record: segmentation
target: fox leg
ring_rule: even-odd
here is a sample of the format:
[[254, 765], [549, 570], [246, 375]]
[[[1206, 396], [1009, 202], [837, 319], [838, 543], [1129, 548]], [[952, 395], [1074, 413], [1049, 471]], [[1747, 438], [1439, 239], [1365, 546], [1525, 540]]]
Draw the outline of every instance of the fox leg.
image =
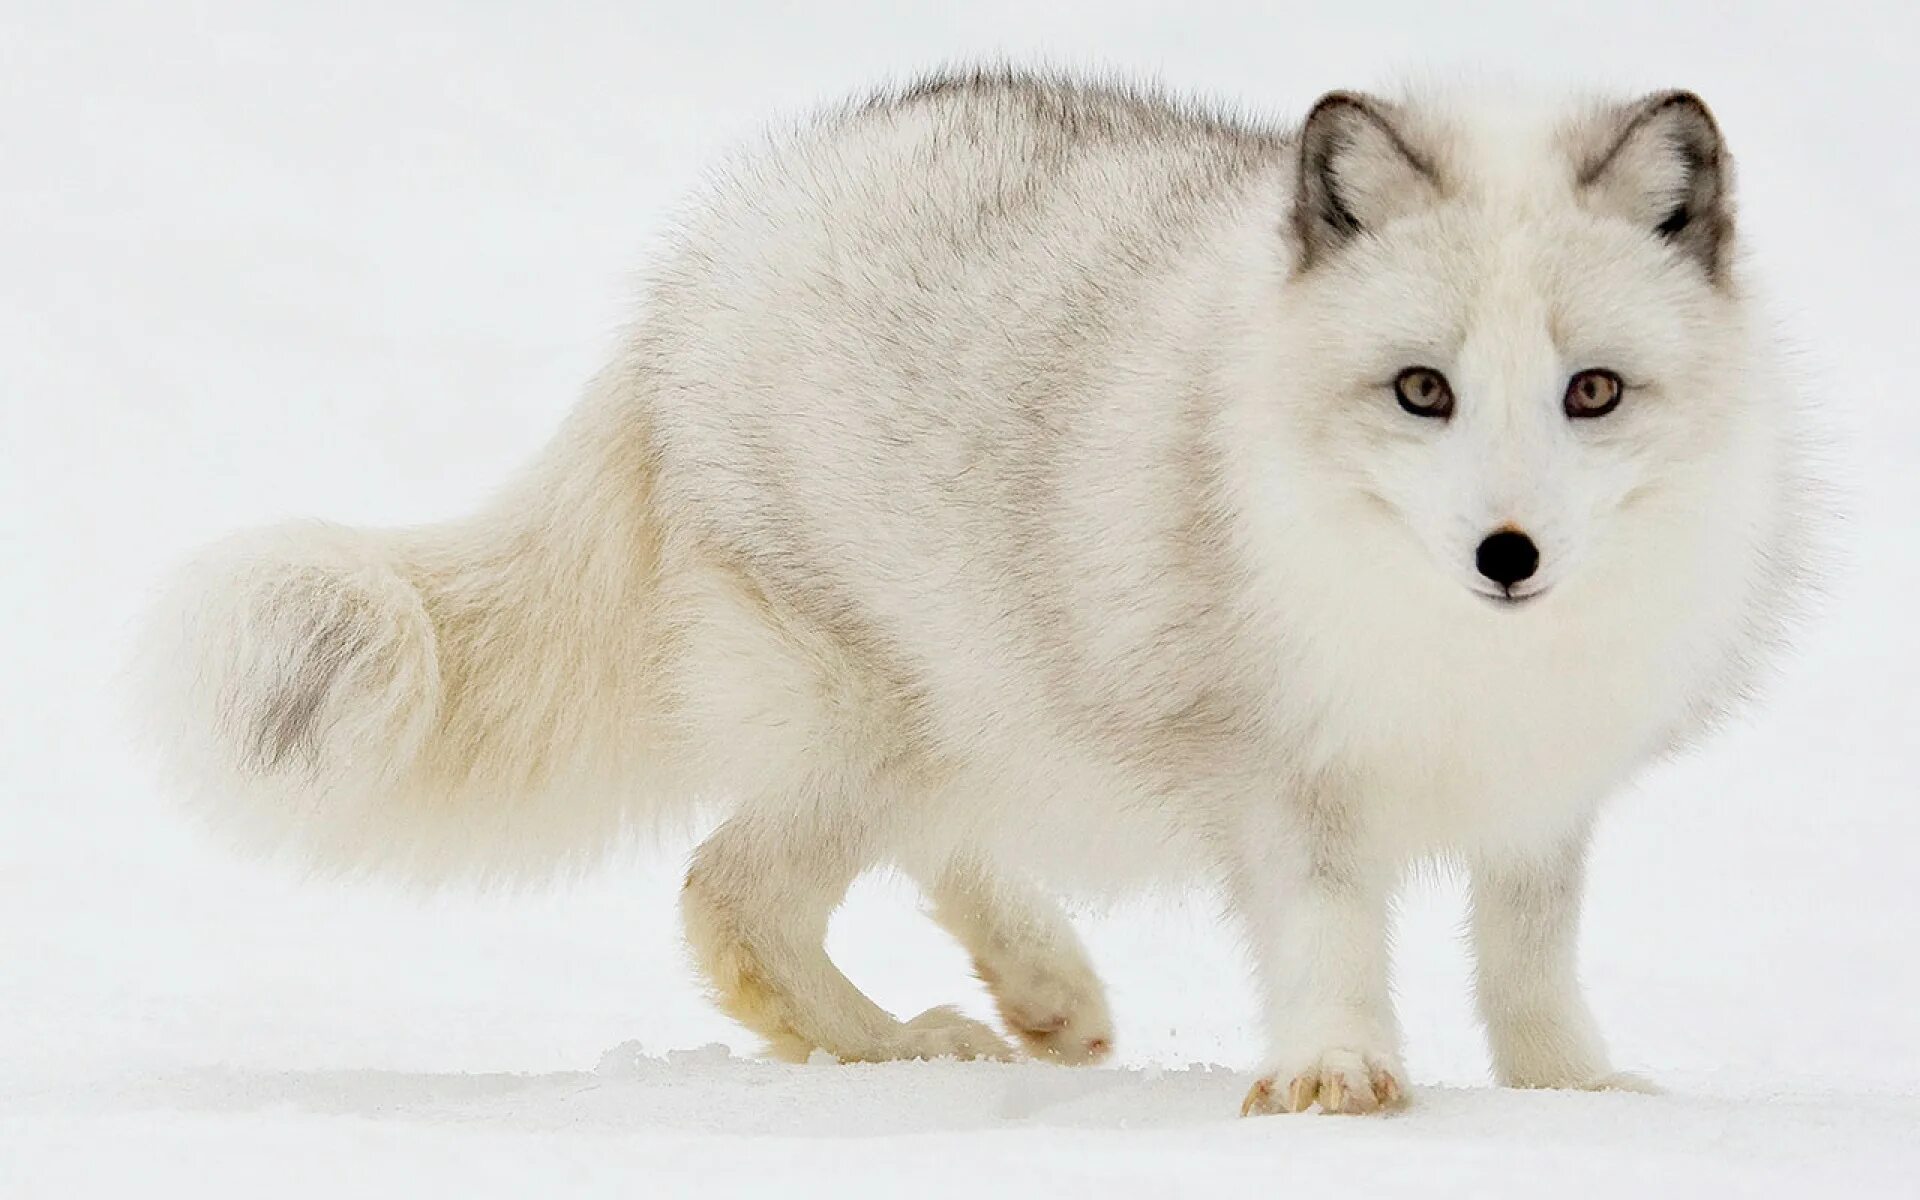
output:
[[1023, 885], [990, 873], [975, 864], [951, 863], [927, 887], [934, 919], [956, 938], [972, 957], [975, 972], [992, 994], [1005, 1025], [1033, 1057], [1071, 1065], [1094, 1062], [1109, 1054], [1114, 1036], [1103, 987], [1068, 921], [1055, 903]]
[[1400, 1106], [1408, 1099], [1398, 1031], [1389, 988], [1388, 917], [1395, 872], [1370, 857], [1336, 798], [1309, 799], [1298, 811], [1262, 811], [1234, 843], [1229, 878], [1232, 897], [1244, 920], [1261, 987], [1269, 1047], [1268, 1064], [1242, 1104], [1243, 1115], [1305, 1111], [1315, 1106], [1328, 1113], [1367, 1113]]
[[829, 918], [855, 877], [869, 864], [842, 823], [816, 826], [752, 812], [740, 814], [717, 830], [697, 851], [682, 894], [682, 917], [689, 944], [722, 1010], [768, 1040], [767, 1054], [789, 1061], [804, 1061], [818, 1048], [844, 1061], [868, 1062], [931, 1058], [1010, 1058], [1011, 1050], [993, 1030], [950, 1009], [935, 1008], [903, 1024], [859, 991], [832, 963], [824, 946]]
[[1577, 930], [1583, 886], [1586, 839], [1584, 833], [1570, 843], [1536, 859], [1483, 859], [1471, 865], [1472, 935], [1476, 964], [1476, 998], [1489, 1036], [1496, 1076], [1503, 1085], [1514, 1087], [1651, 1091], [1653, 1086], [1636, 1076], [1614, 1072], [1595, 1022], [1583, 998], [1577, 975]]

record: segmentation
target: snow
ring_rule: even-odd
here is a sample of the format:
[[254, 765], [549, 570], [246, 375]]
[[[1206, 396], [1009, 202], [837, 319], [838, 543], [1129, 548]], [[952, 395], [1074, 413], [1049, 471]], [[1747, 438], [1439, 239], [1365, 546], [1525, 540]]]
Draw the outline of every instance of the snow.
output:
[[[1752, 1100], [1698, 1097], [1682, 1105], [1629, 1094], [1584, 1097], [1464, 1088], [1423, 1089], [1418, 1115], [1375, 1121], [1226, 1121], [1248, 1077], [1215, 1067], [1074, 1071], [945, 1063], [794, 1068], [695, 1054], [629, 1061], [622, 1073], [457, 1074], [429, 1077], [377, 1071], [253, 1073], [214, 1069], [155, 1078], [85, 1121], [62, 1115], [38, 1123], [40, 1162], [66, 1161], [44, 1176], [62, 1188], [120, 1177], [126, 1164], [89, 1153], [110, 1138], [118, 1161], [138, 1157], [144, 1175], [173, 1169], [227, 1189], [324, 1196], [404, 1174], [462, 1194], [525, 1194], [640, 1186], [655, 1194], [811, 1194], [893, 1196], [1080, 1195], [1101, 1184], [1123, 1194], [1282, 1188], [1328, 1176], [1364, 1195], [1549, 1187], [1558, 1195], [1761, 1193], [1774, 1188], [1823, 1195], [1896, 1179], [1920, 1162], [1886, 1149], [1910, 1139], [1920, 1106], [1884, 1097], [1836, 1103], [1830, 1095], [1770, 1099], [1763, 1118]], [[1778, 1130], [1789, 1123], [1801, 1133], [1783, 1143]]]
[[[1920, 267], [1920, 162], [1907, 71], [1920, 20], [1912, 6], [1649, 4], [1310, 7], [1082, 4], [629, 6], [4, 4], [0, 15], [0, 806], [0, 1196], [199, 1195], [1160, 1195], [1231, 1190], [1449, 1194], [1897, 1194], [1920, 1178], [1920, 904], [1916, 902], [1920, 593], [1920, 418], [1907, 387]], [[1402, 910], [1396, 976], [1417, 1102], [1388, 1120], [1235, 1117], [1259, 1049], [1244, 966], [1206, 896], [1149, 896], [1081, 920], [1118, 1012], [1118, 1064], [1081, 1072], [1030, 1064], [768, 1065], [701, 997], [676, 940], [677, 838], [589, 878], [515, 896], [412, 895], [386, 886], [296, 879], [230, 857], [165, 805], [113, 717], [124, 630], [158, 568], [219, 531], [307, 512], [370, 524], [429, 519], [462, 511], [536, 446], [610, 347], [635, 266], [701, 170], [766, 120], [928, 63], [994, 53], [1155, 69], [1172, 84], [1296, 112], [1321, 90], [1466, 63], [1616, 87], [1690, 85], [1713, 102], [1742, 164], [1744, 228], [1835, 432], [1834, 479], [1847, 515], [1821, 618], [1760, 709], [1705, 750], [1652, 772], [1611, 810], [1599, 847], [1582, 964], [1620, 1064], [1665, 1084], [1666, 1096], [1524, 1094], [1491, 1089], [1468, 1005], [1455, 882], [1423, 881]], [[901, 882], [864, 881], [836, 923], [832, 947], [851, 975], [896, 1012], [956, 1001], [984, 1017], [985, 997]]]

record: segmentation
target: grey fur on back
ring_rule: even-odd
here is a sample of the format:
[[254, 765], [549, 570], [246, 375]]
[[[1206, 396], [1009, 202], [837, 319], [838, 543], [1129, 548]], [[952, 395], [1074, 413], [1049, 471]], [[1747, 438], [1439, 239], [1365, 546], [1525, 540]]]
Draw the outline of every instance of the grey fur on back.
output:
[[[655, 285], [641, 352], [657, 371], [662, 477], [710, 538], [780, 597], [881, 669], [906, 704], [944, 669], [912, 626], [947, 609], [982, 659], [1035, 684], [1031, 712], [1070, 720], [1072, 734], [1171, 771], [1185, 755], [1209, 754], [1246, 710], [1219, 695], [1236, 684], [1211, 669], [1191, 675], [1175, 644], [1230, 638], [1230, 584], [1211, 424], [1217, 334], [1242, 319], [1233, 285], [1203, 284], [1223, 226], [1244, 221], [1249, 194], [1277, 195], [1291, 167], [1288, 134], [1131, 89], [1002, 71], [934, 78], [833, 114], [725, 186]], [[741, 294], [759, 294], [752, 342], [728, 342], [725, 306]], [[714, 247], [780, 246], [780, 259], [717, 257]], [[1088, 502], [1119, 517], [1090, 536]], [[758, 208], [769, 189], [792, 205], [775, 214]], [[1162, 311], [1170, 283], [1182, 310]]]

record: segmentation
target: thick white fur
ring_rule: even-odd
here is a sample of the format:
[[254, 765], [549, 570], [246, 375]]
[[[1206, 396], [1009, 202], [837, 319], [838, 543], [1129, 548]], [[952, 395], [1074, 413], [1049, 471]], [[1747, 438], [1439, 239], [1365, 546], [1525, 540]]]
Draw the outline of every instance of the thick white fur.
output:
[[[1781, 616], [1801, 544], [1796, 414], [1735, 266], [1717, 277], [1646, 228], [1678, 191], [1658, 129], [1596, 184], [1578, 178], [1633, 109], [1429, 95], [1379, 107], [1426, 173], [1358, 125], [1339, 186], [1367, 230], [1310, 266], [1296, 221], [1298, 136], [1115, 89], [1012, 76], [950, 80], [841, 111], [749, 158], [699, 207], [655, 279], [629, 347], [522, 481], [470, 521], [380, 534], [312, 524], [238, 538], [190, 569], [154, 619], [151, 703], [174, 767], [215, 820], [338, 868], [513, 877], [589, 861], [630, 829], [716, 803], [727, 817], [689, 871], [689, 938], [722, 1003], [792, 1058], [821, 1047], [845, 1059], [1009, 1052], [997, 1033], [942, 1009], [902, 1023], [864, 998], [823, 954], [826, 920], [855, 876], [885, 862], [920, 878], [1030, 1052], [1069, 1062], [1100, 1057], [1112, 1039], [1100, 984], [1045, 889], [1107, 895], [1154, 880], [1213, 879], [1244, 924], [1266, 997], [1272, 1059], [1247, 1108], [1365, 1111], [1404, 1097], [1384, 932], [1392, 889], [1410, 863], [1445, 855], [1471, 871], [1480, 996], [1499, 1076], [1515, 1085], [1589, 1087], [1618, 1082], [1576, 986], [1574, 948], [1586, 833], [1602, 798], [1737, 697]], [[1549, 594], [1513, 609], [1476, 594], [1474, 546], [1507, 523], [1535, 537]], [[1591, 366], [1618, 371], [1630, 392], [1614, 416], [1575, 424], [1559, 408], [1568, 375]], [[1444, 371], [1459, 401], [1447, 423], [1401, 412], [1390, 383], [1413, 364]]]

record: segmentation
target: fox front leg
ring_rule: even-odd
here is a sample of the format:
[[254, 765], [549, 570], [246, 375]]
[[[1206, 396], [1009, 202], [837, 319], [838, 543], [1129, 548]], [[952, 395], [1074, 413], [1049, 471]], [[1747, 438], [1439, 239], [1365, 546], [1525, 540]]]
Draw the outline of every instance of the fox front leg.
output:
[[1587, 836], [1584, 830], [1547, 853], [1530, 857], [1483, 858], [1473, 863], [1471, 876], [1472, 924], [1478, 1009], [1488, 1031], [1496, 1078], [1509, 1087], [1652, 1091], [1652, 1085], [1637, 1076], [1614, 1071], [1598, 1029], [1584, 998], [1577, 973], [1577, 935], [1584, 884]]
[[1388, 904], [1396, 873], [1369, 859], [1344, 815], [1317, 800], [1303, 812], [1263, 811], [1244, 824], [1231, 874], [1231, 893], [1245, 925], [1260, 985], [1269, 1050], [1266, 1066], [1242, 1105], [1243, 1116], [1284, 1112], [1369, 1113], [1403, 1106], [1408, 1095], [1389, 987], [1388, 954]]

